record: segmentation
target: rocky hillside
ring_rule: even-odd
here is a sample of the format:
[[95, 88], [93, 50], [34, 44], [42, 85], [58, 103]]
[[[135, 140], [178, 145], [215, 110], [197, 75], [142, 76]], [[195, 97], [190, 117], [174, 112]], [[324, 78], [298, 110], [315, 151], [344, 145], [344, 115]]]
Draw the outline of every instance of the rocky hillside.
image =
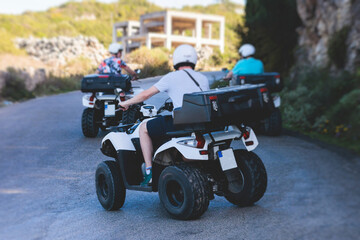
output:
[[72, 38], [71, 37], [59, 36], [60, 37], [48, 38], [36, 38], [32, 37], [28, 38], [16, 38], [14, 41], [18, 48], [26, 50], [27, 56], [16, 56], [8, 54], [4, 54], [0, 56], [0, 90], [2, 89], [5, 83], [5, 79], [8, 74], [7, 71], [8, 67], [15, 69], [19, 72], [20, 77], [25, 80], [25, 85], [28, 90], [33, 90], [37, 84], [44, 82], [49, 74], [53, 74], [57, 76], [68, 76], [76, 74], [81, 74], [92, 69], [108, 55], [108, 53], [104, 46], [94, 37], [90, 37], [80, 36]]
[[15, 39], [18, 48], [25, 49], [28, 55], [33, 57], [41, 61], [46, 64], [50, 64], [52, 63], [57, 67], [66, 65], [66, 63], [81, 56], [89, 60], [91, 65], [96, 65], [107, 55], [107, 51], [102, 44], [100, 44], [97, 38], [93, 37], [88, 37], [80, 36], [73, 38], [60, 36], [53, 38], [48, 39], [46, 38], [19, 38]]
[[332, 67], [343, 68], [352, 72], [356, 71], [356, 66], [360, 66], [360, 0], [297, 0], [297, 6], [299, 15], [304, 25], [298, 29], [299, 37], [299, 49], [297, 52], [298, 64], [307, 64], [316, 65], [322, 67], [332, 65]]

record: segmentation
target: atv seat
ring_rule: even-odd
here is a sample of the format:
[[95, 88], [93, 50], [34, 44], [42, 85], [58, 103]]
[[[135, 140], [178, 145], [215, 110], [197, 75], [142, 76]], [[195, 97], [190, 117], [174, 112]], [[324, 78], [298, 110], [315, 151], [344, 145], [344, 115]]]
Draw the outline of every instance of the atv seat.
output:
[[190, 136], [193, 132], [194, 131], [180, 130], [179, 131], [175, 131], [169, 132], [166, 133], [166, 136], [171, 138], [176, 137], [181, 137]]

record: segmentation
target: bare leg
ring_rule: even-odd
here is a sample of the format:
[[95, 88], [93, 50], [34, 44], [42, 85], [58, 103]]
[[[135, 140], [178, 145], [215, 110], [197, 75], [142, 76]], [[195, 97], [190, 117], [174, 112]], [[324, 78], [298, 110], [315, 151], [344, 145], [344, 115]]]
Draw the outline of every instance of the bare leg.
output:
[[147, 168], [152, 166], [153, 145], [147, 130], [147, 122], [146, 122], [142, 124], [141, 123], [139, 131], [140, 143], [144, 159], [145, 163], [145, 165]]

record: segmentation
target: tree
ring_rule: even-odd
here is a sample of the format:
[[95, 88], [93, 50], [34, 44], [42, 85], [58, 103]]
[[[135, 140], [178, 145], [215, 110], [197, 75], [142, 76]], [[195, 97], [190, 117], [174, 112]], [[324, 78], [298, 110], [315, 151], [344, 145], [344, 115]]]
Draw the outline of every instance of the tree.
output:
[[263, 61], [267, 72], [276, 71], [286, 75], [288, 72], [294, 61], [293, 53], [297, 43], [297, 37], [296, 28], [300, 26], [301, 21], [297, 13], [295, 0], [250, 0], [252, 1], [247, 1], [245, 9], [245, 28], [239, 26], [237, 31], [242, 40], [241, 44], [250, 43], [256, 47], [256, 57]]

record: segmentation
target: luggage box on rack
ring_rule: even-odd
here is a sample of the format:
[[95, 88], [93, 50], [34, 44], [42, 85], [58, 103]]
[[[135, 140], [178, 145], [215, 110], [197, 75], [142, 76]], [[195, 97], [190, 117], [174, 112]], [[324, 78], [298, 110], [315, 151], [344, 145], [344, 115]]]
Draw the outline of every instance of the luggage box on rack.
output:
[[234, 85], [255, 84], [259, 84], [264, 83], [268, 89], [272, 92], [279, 92], [281, 91], [283, 87], [283, 83], [280, 77], [280, 74], [276, 72], [268, 72], [270, 73], [256, 74], [241, 74], [236, 76], [235, 80]]
[[81, 82], [81, 91], [84, 92], [100, 92], [113, 93], [115, 88], [120, 88], [124, 90], [125, 91], [129, 91], [131, 88], [131, 79], [130, 77], [126, 75], [104, 74], [91, 74], [93, 75], [88, 75], [83, 78]]
[[274, 105], [268, 90], [264, 84], [236, 86], [222, 88], [214, 90], [193, 93], [184, 95], [182, 108], [174, 109], [174, 124], [177, 129], [190, 130], [200, 130], [217, 129], [228, 125], [244, 123], [263, 119], [269, 116], [274, 109]]

